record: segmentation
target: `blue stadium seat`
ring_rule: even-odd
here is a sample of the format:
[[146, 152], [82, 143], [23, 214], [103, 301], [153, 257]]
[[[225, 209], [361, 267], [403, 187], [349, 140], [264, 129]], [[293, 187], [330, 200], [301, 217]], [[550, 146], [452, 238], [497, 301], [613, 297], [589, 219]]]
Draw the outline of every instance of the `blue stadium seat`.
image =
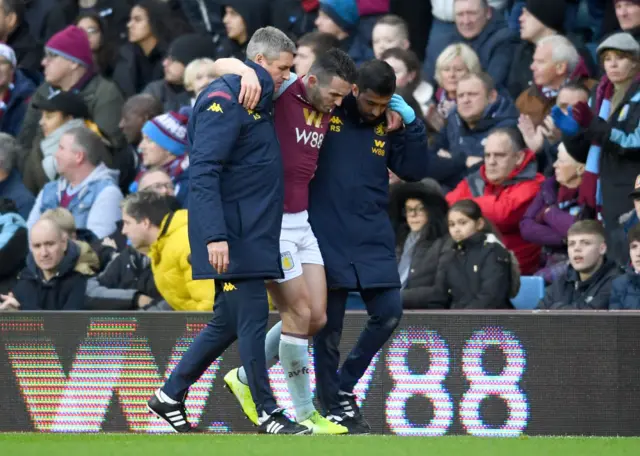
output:
[[539, 301], [544, 297], [545, 289], [544, 279], [542, 277], [534, 276], [522, 276], [520, 289], [518, 295], [512, 299], [512, 303], [517, 310], [528, 310], [535, 309]]
[[346, 306], [346, 310], [366, 310], [365, 305], [359, 293], [357, 292], [350, 292], [347, 301]]

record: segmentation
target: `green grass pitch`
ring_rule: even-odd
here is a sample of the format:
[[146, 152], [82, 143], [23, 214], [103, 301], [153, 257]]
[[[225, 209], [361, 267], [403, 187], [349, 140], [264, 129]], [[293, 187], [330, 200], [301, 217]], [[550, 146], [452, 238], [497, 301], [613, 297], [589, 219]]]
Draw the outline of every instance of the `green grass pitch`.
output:
[[418, 438], [390, 436], [300, 436], [296, 437], [272, 436], [199, 434], [189, 435], [150, 435], [115, 434], [73, 435], [50, 434], [0, 434], [0, 454], [10, 456], [69, 456], [73, 455], [92, 456], [116, 455], [121, 456], [162, 456], [169, 455], [192, 456], [198, 455], [217, 456], [288, 455], [368, 456], [523, 456], [638, 456], [640, 452], [640, 438], [548, 438], [540, 437], [509, 439], [499, 439], [464, 437]]

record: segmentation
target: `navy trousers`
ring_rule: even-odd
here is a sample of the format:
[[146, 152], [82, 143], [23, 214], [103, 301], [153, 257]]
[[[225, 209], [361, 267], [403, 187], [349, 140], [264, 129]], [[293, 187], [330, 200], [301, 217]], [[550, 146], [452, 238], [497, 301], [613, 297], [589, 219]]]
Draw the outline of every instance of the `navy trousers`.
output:
[[314, 337], [314, 354], [317, 397], [320, 405], [325, 413], [338, 414], [341, 410], [338, 391], [352, 393], [355, 386], [366, 371], [373, 358], [391, 336], [402, 316], [402, 303], [400, 290], [395, 288], [361, 290], [361, 295], [366, 306], [369, 318], [356, 344], [338, 372], [340, 358], [339, 349], [348, 294], [348, 290], [332, 290], [328, 291], [327, 310], [327, 322], [323, 329]]
[[237, 339], [241, 360], [246, 372], [250, 389], [259, 415], [264, 411], [271, 414], [277, 407], [268, 379], [265, 361], [265, 337], [269, 311], [267, 294], [263, 280], [240, 280], [228, 282], [215, 281], [216, 292], [213, 318], [194, 340], [161, 390], [171, 398], [180, 402], [185, 398], [190, 386], [195, 383], [212, 363]]

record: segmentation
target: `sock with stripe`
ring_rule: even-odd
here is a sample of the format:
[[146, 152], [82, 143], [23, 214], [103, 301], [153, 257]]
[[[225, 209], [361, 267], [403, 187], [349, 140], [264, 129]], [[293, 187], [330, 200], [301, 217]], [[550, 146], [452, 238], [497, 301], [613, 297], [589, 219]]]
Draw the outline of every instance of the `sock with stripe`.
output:
[[[276, 363], [279, 351], [282, 322], [280, 321], [270, 329], [266, 335], [265, 344], [265, 357], [267, 366], [267, 370]], [[243, 384], [248, 385], [248, 380], [244, 368], [240, 367], [238, 371], [238, 378]]]
[[310, 385], [309, 372], [308, 339], [306, 336], [299, 336], [287, 334], [282, 334], [280, 338], [280, 347], [279, 351], [281, 364], [283, 368], [288, 388], [293, 404], [297, 422], [301, 422], [309, 418], [315, 410], [313, 403]]

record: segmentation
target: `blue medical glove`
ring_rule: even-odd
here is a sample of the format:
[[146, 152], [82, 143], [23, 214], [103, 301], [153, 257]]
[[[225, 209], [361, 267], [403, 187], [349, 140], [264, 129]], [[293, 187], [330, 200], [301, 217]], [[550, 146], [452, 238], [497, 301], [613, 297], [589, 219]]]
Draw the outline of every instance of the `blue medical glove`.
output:
[[415, 120], [416, 116], [414, 111], [405, 101], [400, 95], [394, 94], [391, 99], [389, 103], [388, 108], [399, 113], [403, 120], [405, 124], [411, 123]]

